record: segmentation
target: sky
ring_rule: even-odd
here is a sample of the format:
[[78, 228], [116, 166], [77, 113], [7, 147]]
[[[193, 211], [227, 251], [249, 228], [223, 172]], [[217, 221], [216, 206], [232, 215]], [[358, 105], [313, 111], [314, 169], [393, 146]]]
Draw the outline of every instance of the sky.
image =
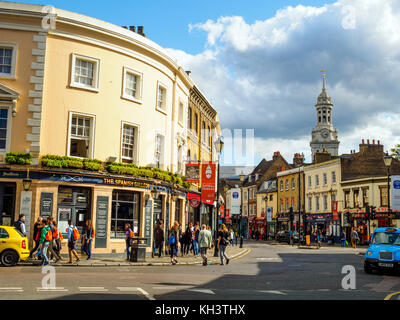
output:
[[230, 145], [229, 133], [235, 129], [254, 130], [254, 145], [248, 149], [247, 157], [234, 157], [229, 164], [231, 148], [225, 148], [225, 165], [255, 165], [263, 158], [270, 160], [275, 151], [280, 151], [288, 162], [292, 162], [294, 153], [304, 153], [307, 161], [311, 161], [310, 143], [312, 130], [316, 124], [315, 105], [322, 86], [321, 68], [326, 70], [326, 85], [333, 102], [333, 125], [337, 128], [340, 142], [339, 153], [349, 153], [351, 149], [357, 151], [362, 139], [380, 140], [387, 150], [400, 142], [400, 94], [398, 76], [400, 72], [400, 0], [270, 1], [263, 0], [245, 1], [227, 0], [177, 1], [113, 1], [83, 1], [47, 0], [44, 4], [36, 0], [23, 2], [49, 5], [87, 15], [119, 25], [143, 25], [146, 36], [167, 49], [183, 68], [190, 71], [193, 80], [218, 112], [224, 133], [226, 145]]

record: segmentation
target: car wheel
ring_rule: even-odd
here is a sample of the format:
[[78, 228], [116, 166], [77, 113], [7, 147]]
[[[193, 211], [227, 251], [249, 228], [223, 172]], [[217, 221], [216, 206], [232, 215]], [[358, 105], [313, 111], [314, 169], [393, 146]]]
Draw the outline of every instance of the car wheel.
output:
[[370, 263], [365, 262], [364, 265], [364, 270], [367, 274], [371, 274], [372, 273], [372, 269], [369, 264]]
[[3, 253], [1, 256], [1, 263], [6, 267], [11, 267], [16, 265], [19, 259], [18, 254], [14, 251], [8, 250], [4, 252]]

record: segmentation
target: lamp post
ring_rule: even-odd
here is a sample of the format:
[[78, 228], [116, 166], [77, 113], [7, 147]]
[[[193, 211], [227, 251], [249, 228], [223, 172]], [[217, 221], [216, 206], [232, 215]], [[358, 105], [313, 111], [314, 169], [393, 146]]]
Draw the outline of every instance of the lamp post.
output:
[[215, 145], [218, 155], [218, 164], [217, 181], [217, 185], [216, 202], [217, 208], [215, 220], [215, 229], [214, 234], [215, 236], [214, 257], [218, 257], [218, 250], [217, 246], [218, 240], [218, 228], [219, 208], [219, 187], [220, 167], [220, 159], [224, 144], [224, 143], [221, 136], [215, 143]]
[[[243, 246], [243, 242], [242, 225], [242, 204], [240, 207], [240, 213], [239, 228], [240, 244], [240, 248], [244, 247]], [[245, 179], [245, 177], [243, 173], [240, 176], [240, 181], [243, 188], [243, 183]], [[241, 200], [242, 202], [242, 197]]]
[[386, 151], [386, 155], [384, 157], [384, 162], [387, 169], [387, 199], [388, 207], [387, 218], [389, 228], [391, 226], [390, 215], [391, 210], [390, 205], [390, 167], [393, 159]]

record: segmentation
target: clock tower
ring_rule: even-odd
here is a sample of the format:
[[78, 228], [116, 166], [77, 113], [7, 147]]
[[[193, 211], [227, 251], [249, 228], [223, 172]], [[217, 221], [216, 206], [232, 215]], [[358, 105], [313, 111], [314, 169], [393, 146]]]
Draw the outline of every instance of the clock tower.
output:
[[317, 118], [317, 122], [316, 126], [312, 131], [312, 139], [310, 144], [312, 153], [312, 161], [314, 161], [314, 156], [316, 152], [322, 152], [325, 150], [333, 156], [338, 156], [338, 151], [339, 145], [337, 129], [332, 125], [332, 109], [333, 105], [331, 101], [331, 98], [326, 91], [325, 84], [325, 70], [323, 74], [323, 86], [322, 91], [318, 98], [316, 106]]

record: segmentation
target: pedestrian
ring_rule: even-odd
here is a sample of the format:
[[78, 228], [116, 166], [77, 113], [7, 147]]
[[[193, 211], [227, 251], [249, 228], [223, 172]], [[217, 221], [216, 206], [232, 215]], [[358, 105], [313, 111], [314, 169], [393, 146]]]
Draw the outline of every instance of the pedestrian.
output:
[[357, 232], [355, 228], [353, 226], [351, 234], [351, 239], [352, 247], [356, 249], [357, 241], [359, 241], [359, 237]]
[[179, 223], [175, 221], [169, 232], [169, 234], [168, 243], [170, 247], [171, 257], [171, 262], [174, 266], [178, 261], [177, 262], [178, 248], [179, 228]]
[[225, 225], [226, 224], [222, 224], [220, 229], [218, 233], [218, 238], [217, 247], [219, 250], [219, 252], [221, 260], [221, 265], [224, 265], [224, 256], [226, 260], [226, 264], [229, 264], [229, 259], [227, 255], [226, 254], [226, 247], [228, 246], [229, 242], [227, 239], [228, 239], [229, 235], [228, 231]]
[[199, 233], [199, 244], [201, 256], [203, 259], [203, 266], [207, 266], [208, 265], [207, 256], [207, 250], [212, 248], [211, 247], [212, 241], [212, 236], [211, 232], [207, 229], [206, 225], [202, 224], [202, 229]]
[[[56, 260], [53, 262], [57, 263], [60, 260], [62, 260], [62, 258], [59, 253], [58, 254], [54, 248], [55, 241], [54, 236], [52, 240], [49, 244], [48, 249], [48, 250], [50, 258]], [[47, 220], [49, 228], [51, 229], [52, 235], [56, 234], [55, 233], [55, 228], [53, 222], [53, 218], [51, 217], [50, 216]]]
[[15, 222], [14, 226], [25, 238], [26, 236], [26, 231], [25, 220], [25, 216], [24, 214], [20, 214], [19, 216], [19, 220], [16, 222]]
[[73, 226], [72, 221], [73, 220], [69, 220], [68, 223], [68, 230], [67, 228], [68, 234], [68, 244], [69, 258], [69, 262], [67, 263], [72, 264], [73, 262], [73, 256], [75, 256], [77, 262], [81, 261], [80, 260], [78, 255], [75, 249], [75, 245], [80, 236], [78, 231], [76, 227]]
[[129, 223], [126, 223], [125, 226], [125, 233], [126, 249], [127, 259], [125, 260], [129, 261], [132, 253], [130, 249], [131, 248], [134, 236], [134, 234]]
[[44, 266], [51, 265], [47, 256], [47, 252], [49, 245], [52, 240], [52, 233], [47, 220], [43, 220], [43, 226], [41, 230], [40, 239], [41, 252], [42, 260], [41, 266]]
[[232, 229], [229, 230], [230, 236], [229, 240], [232, 246], [234, 245], [233, 241], [234, 243], [234, 233]]
[[199, 256], [199, 239], [200, 227], [199, 222], [196, 222], [193, 232], [193, 241], [192, 239], [193, 244], [194, 254], [196, 257]]
[[340, 239], [341, 243], [341, 247], [345, 248], [346, 246], [346, 234], [344, 230], [344, 228], [341, 233], [341, 237]]
[[154, 231], [155, 247], [156, 253], [158, 249], [158, 257], [161, 258], [162, 251], [163, 247], [164, 239], [163, 220], [159, 220]]
[[[34, 253], [39, 249], [40, 245], [40, 233], [42, 226], [42, 220], [39, 216], [38, 218], [34, 225], [33, 232], [33, 239], [35, 243], [35, 244], [34, 248], [30, 251], [29, 259], [32, 259]], [[36, 256], [35, 254], [35, 258], [36, 260]]]
[[192, 231], [192, 223], [189, 223], [189, 224], [186, 229], [184, 236], [184, 240], [185, 246], [184, 251], [184, 255], [188, 255], [189, 253], [192, 242], [192, 236], [193, 238]]
[[[62, 248], [62, 243], [61, 245], [62, 240], [62, 236], [60, 231], [58, 230], [56, 221], [53, 221], [52, 223], [54, 228], [53, 235], [52, 245], [53, 251], [57, 254], [55, 255], [61, 259], [59, 260], [63, 260], [60, 253]], [[55, 263], [57, 263], [59, 259], [56, 259]]]
[[92, 242], [95, 236], [95, 231], [92, 224], [92, 222], [90, 219], [86, 221], [84, 230], [83, 231], [82, 241], [83, 245], [83, 250], [87, 255], [88, 256], [87, 260], [90, 260], [91, 258], [91, 250]]

